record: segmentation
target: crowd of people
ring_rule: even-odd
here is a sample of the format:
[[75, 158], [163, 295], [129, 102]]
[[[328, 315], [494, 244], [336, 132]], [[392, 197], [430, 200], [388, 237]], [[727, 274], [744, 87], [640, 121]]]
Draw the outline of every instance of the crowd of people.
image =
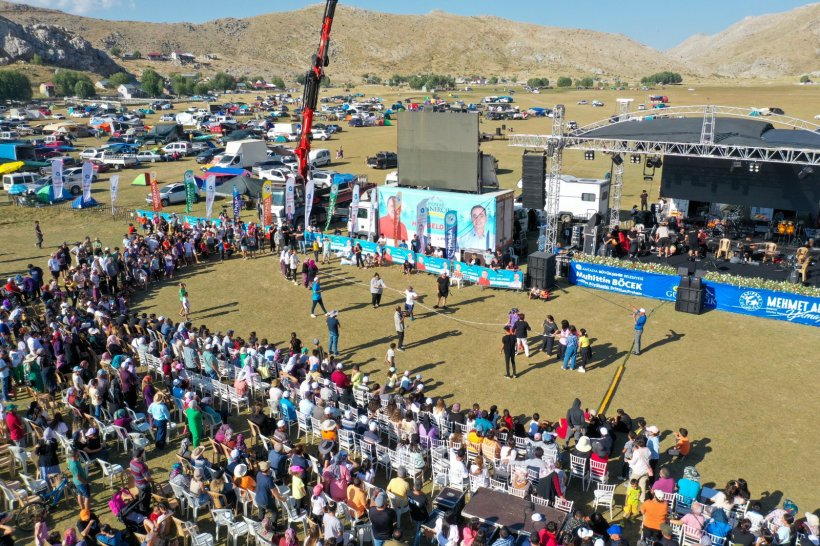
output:
[[[221, 254], [209, 249], [240, 242], [250, 227], [224, 220], [221, 226], [185, 226], [158, 218], [141, 235], [132, 227], [113, 251], [96, 239], [60, 247], [49, 259], [50, 280], [33, 263], [25, 277], [8, 279], [0, 313], [0, 375], [4, 405], [0, 433], [17, 447], [31, 449], [41, 478], [48, 484], [65, 469], [71, 476], [80, 514], [77, 524], [56, 536], [45, 513], [37, 516], [33, 539], [36, 546], [113, 544], [138, 535], [145, 546], [172, 544], [176, 535], [174, 504], [213, 510], [216, 525], [231, 519], [230, 509], [252, 507], [256, 538], [263, 544], [298, 545], [296, 522], [303, 523], [305, 545], [337, 546], [369, 528], [375, 546], [404, 542], [420, 544], [423, 532], [441, 546], [509, 546], [515, 541], [511, 531], [451, 516], [430, 520], [433, 509], [427, 483], [468, 491], [484, 486], [522, 492], [557, 506], [566, 500], [577, 460], [588, 472], [593, 461], [621, 465], [619, 476], [629, 484], [625, 500], [625, 517], [643, 516], [642, 540], [671, 546], [675, 525], [746, 546], [818, 546], [817, 517], [788, 503], [765, 514], [753, 503], [745, 480], [731, 480], [724, 490], [707, 495], [694, 465], [675, 477], [676, 460], [690, 454], [689, 432], [681, 427], [668, 451], [661, 448], [660, 429], [619, 409], [612, 418], [584, 408], [577, 398], [564, 416], [519, 418], [509, 409], [475, 403], [468, 407], [429, 396], [423, 376], [398, 370], [394, 343], [387, 351], [388, 375], [381, 386], [359, 367], [342, 363], [331, 335], [327, 352], [317, 337], [305, 344], [296, 331], [281, 345], [251, 332], [245, 339], [229, 329], [224, 334], [190, 322], [187, 288], [180, 282], [180, 320], [130, 310], [131, 294], [153, 282], [180, 277], [198, 262]], [[624, 534], [638, 532], [607, 521], [602, 511], [575, 507], [561, 523], [537, 521], [530, 542], [539, 546], [629, 546]], [[132, 456], [124, 470], [134, 483], [133, 500], [122, 490], [112, 494], [110, 506], [121, 526], [102, 525], [91, 500], [100, 486], [89, 475], [88, 461], [113, 457], [109, 426], [131, 433]], [[585, 330], [546, 317], [542, 350], [551, 355], [555, 348], [566, 369], [574, 368], [577, 353], [586, 359]], [[502, 349], [512, 362], [517, 351], [530, 355], [525, 314], [512, 313]], [[322, 304], [318, 270], [298, 278], [299, 251], [275, 240], [289, 256], [287, 274], [295, 284], [310, 288], [314, 305]], [[167, 484], [148, 465], [173, 451], [180, 461], [168, 468]], [[408, 287], [406, 307], [395, 310], [401, 319], [413, 319], [414, 291]], [[684, 513], [670, 512], [666, 494], [676, 493], [689, 508]], [[16, 402], [27, 388], [35, 394], [24, 416]], [[21, 532], [0, 526], [5, 538]], [[405, 512], [413, 525], [399, 525]], [[336, 314], [327, 316], [329, 332]]]

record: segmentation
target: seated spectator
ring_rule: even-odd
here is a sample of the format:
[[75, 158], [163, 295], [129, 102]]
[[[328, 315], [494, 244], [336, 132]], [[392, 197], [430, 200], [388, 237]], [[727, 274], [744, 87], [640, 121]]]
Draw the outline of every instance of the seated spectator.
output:
[[661, 491], [668, 494], [675, 492], [675, 480], [670, 477], [670, 473], [667, 467], [663, 467], [659, 470], [658, 477], [652, 485], [652, 491]]
[[683, 458], [689, 454], [691, 448], [691, 444], [688, 438], [688, 430], [684, 428], [680, 428], [676, 434], [675, 432], [676, 442], [675, 447], [667, 450], [667, 454]]

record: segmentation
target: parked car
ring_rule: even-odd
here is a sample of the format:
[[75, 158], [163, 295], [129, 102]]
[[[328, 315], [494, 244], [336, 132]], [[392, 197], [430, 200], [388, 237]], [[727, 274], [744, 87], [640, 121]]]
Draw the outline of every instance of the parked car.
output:
[[288, 177], [292, 175], [292, 173], [290, 170], [281, 168], [273, 168], [275, 169], [261, 170], [258, 176], [263, 179], [267, 180], [283, 182], [287, 180]]
[[79, 157], [84, 160], [91, 160], [99, 158], [104, 151], [100, 149], [91, 148], [87, 148], [80, 152]]
[[327, 140], [331, 137], [331, 133], [324, 129], [314, 129], [310, 132], [314, 140], [319, 140], [323, 141]]
[[594, 107], [603, 107], [604, 105], [604, 103], [600, 101], [596, 100], [595, 100], [590, 104]]
[[255, 176], [259, 176], [261, 172], [273, 169], [285, 169], [290, 171], [290, 168], [283, 162], [279, 160], [265, 160], [267, 161], [258, 162], [252, 166], [252, 172]]
[[[173, 204], [186, 203], [186, 196], [185, 185], [182, 183], [172, 183], [160, 188], [160, 195], [162, 206], [167, 206]], [[200, 198], [200, 193], [198, 188], [193, 202], [199, 202]], [[146, 202], [150, 204], [153, 202], [151, 194], [146, 195]]]
[[583, 99], [577, 102], [578, 105], [587, 105], [588, 103], [588, 101]]
[[177, 119], [176, 118], [174, 114], [164, 114], [160, 116], [160, 121], [167, 122], [173, 122]]
[[51, 118], [55, 120], [66, 120], [65, 115], [59, 113], [55, 113], [51, 115]]
[[398, 158], [396, 153], [392, 152], [378, 152], [375, 156], [367, 157], [366, 164], [370, 167], [380, 169], [396, 168], [398, 165]]
[[[72, 167], [64, 169], [63, 172], [64, 177], [79, 177], [80, 180], [82, 180], [82, 166], [77, 167]], [[92, 175], [92, 183], [97, 181], [98, 177], [96, 171]]]
[[196, 163], [201, 164], [205, 164], [211, 162], [214, 158], [217, 155], [224, 152], [224, 148], [209, 148], [198, 153], [195, 159]]
[[153, 163], [159, 161], [164, 161], [166, 156], [155, 151], [145, 150], [146, 151], [141, 151], [136, 154], [137, 160], [141, 162], [149, 162]]

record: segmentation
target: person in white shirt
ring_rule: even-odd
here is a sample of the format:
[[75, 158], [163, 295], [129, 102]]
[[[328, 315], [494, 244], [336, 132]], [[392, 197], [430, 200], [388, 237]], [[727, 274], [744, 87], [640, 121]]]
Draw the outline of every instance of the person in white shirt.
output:
[[463, 447], [456, 451], [451, 451], [449, 465], [449, 480], [451, 484], [464, 484], [469, 476], [466, 464], [465, 465], [466, 451]]
[[415, 320], [413, 312], [415, 303], [418, 295], [414, 290], [412, 286], [409, 286], [407, 290], [406, 289], [404, 293], [405, 297], [405, 310], [411, 321]]

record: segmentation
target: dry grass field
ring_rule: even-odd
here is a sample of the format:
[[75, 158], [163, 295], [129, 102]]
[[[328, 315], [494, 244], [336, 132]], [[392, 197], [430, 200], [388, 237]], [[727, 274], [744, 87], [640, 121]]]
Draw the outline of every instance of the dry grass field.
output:
[[[820, 449], [814, 439], [820, 407], [816, 394], [818, 329], [714, 311], [700, 316], [676, 313], [671, 304], [592, 291], [563, 284], [548, 303], [528, 301], [524, 294], [467, 287], [454, 291], [446, 314], [423, 308], [407, 333], [408, 350], [399, 356], [398, 369], [423, 374], [430, 396], [464, 404], [495, 404], [521, 416], [538, 410], [543, 418], [558, 419], [577, 395], [587, 408], [599, 405], [616, 369], [627, 357], [633, 335], [628, 306], [645, 306], [650, 312], [643, 356], [630, 358], [610, 408], [622, 407], [634, 417], [643, 416], [663, 430], [663, 448], [673, 445], [672, 431], [687, 427], [695, 447], [686, 464], [697, 464], [705, 482], [719, 484], [739, 476], [748, 480], [754, 498], [764, 498], [769, 507], [789, 497], [804, 509], [815, 510], [820, 479], [805, 463], [817, 459]], [[323, 319], [309, 317], [309, 292], [284, 281], [278, 272], [278, 260], [267, 254], [252, 260], [202, 264], [182, 273], [191, 295], [194, 325], [206, 324], [213, 330], [233, 329], [245, 337], [250, 331], [281, 343], [295, 330], [304, 341], [316, 337], [328, 343]], [[0, 277], [4, 278], [34, 263], [44, 267], [49, 251], [62, 242], [100, 235], [105, 245], [118, 246], [127, 224], [103, 212], [45, 208], [18, 208], [0, 205]], [[342, 360], [346, 365], [358, 364], [379, 383], [385, 378], [384, 353], [394, 335], [390, 309], [400, 301], [398, 294], [388, 290], [383, 307], [373, 311], [365, 284], [373, 272], [333, 264], [323, 269], [326, 305], [340, 311]], [[505, 382], [500, 347], [501, 326], [511, 306], [523, 310], [536, 330], [547, 313], [590, 331], [596, 359], [586, 375], [561, 371], [559, 364], [537, 351], [529, 360], [519, 359], [519, 380]], [[742, 106], [778, 106], [797, 118], [810, 119], [820, 111], [820, 88], [789, 86], [725, 88], [666, 88], [673, 105], [705, 103]], [[515, 95], [523, 107], [567, 104], [567, 117], [583, 125], [612, 115], [616, 97], [630, 97], [645, 103], [647, 92], [573, 91]], [[369, 175], [379, 183], [385, 172], [368, 170], [363, 158], [381, 149], [395, 149], [395, 127], [345, 129], [339, 138], [315, 146], [344, 147], [346, 160], [331, 167], [337, 171]], [[177, 302], [173, 283], [164, 283], [136, 296], [137, 309], [175, 317]], [[498, 141], [481, 145], [500, 160], [502, 187], [513, 188], [520, 176], [520, 151]], [[403, 290], [410, 282], [422, 296], [423, 305], [432, 307], [435, 285], [433, 276], [404, 277], [395, 269], [380, 270], [389, 288]], [[140, 169], [121, 172], [119, 206], [145, 209], [146, 188], [129, 185]], [[565, 154], [565, 171], [579, 176], [601, 176], [607, 167], [602, 161], [584, 162], [578, 153]], [[181, 180], [184, 169], [199, 167], [190, 160], [152, 165], [162, 183]], [[639, 168], [627, 165], [623, 208], [628, 208], [644, 186]], [[551, 119], [506, 122], [517, 133], [548, 133]], [[365, 86], [362, 93], [384, 97], [386, 102], [423, 95]], [[73, 502], [52, 519], [60, 531], [77, 517]], [[44, 225], [46, 249], [35, 249], [32, 226], [36, 218]], [[109, 204], [107, 174], [92, 189], [104, 206]], [[172, 456], [148, 460], [159, 476], [166, 477]], [[456, 93], [469, 102], [504, 89], [483, 88], [469, 94]], [[95, 509], [109, 518], [106, 493], [94, 497]], [[604, 101], [603, 109], [575, 105], [579, 99]], [[573, 486], [570, 497], [586, 502], [591, 499]], [[94, 471], [97, 493], [104, 490], [98, 469]], [[482, 131], [493, 132], [498, 123], [483, 122]], [[204, 201], [192, 213], [204, 216]], [[18, 537], [18, 544], [30, 544], [30, 537]], [[531, 347], [541, 342], [533, 331]], [[655, 198], [658, 186], [647, 187]], [[94, 138], [80, 144], [94, 147]], [[235, 421], [244, 430], [244, 419]]]

